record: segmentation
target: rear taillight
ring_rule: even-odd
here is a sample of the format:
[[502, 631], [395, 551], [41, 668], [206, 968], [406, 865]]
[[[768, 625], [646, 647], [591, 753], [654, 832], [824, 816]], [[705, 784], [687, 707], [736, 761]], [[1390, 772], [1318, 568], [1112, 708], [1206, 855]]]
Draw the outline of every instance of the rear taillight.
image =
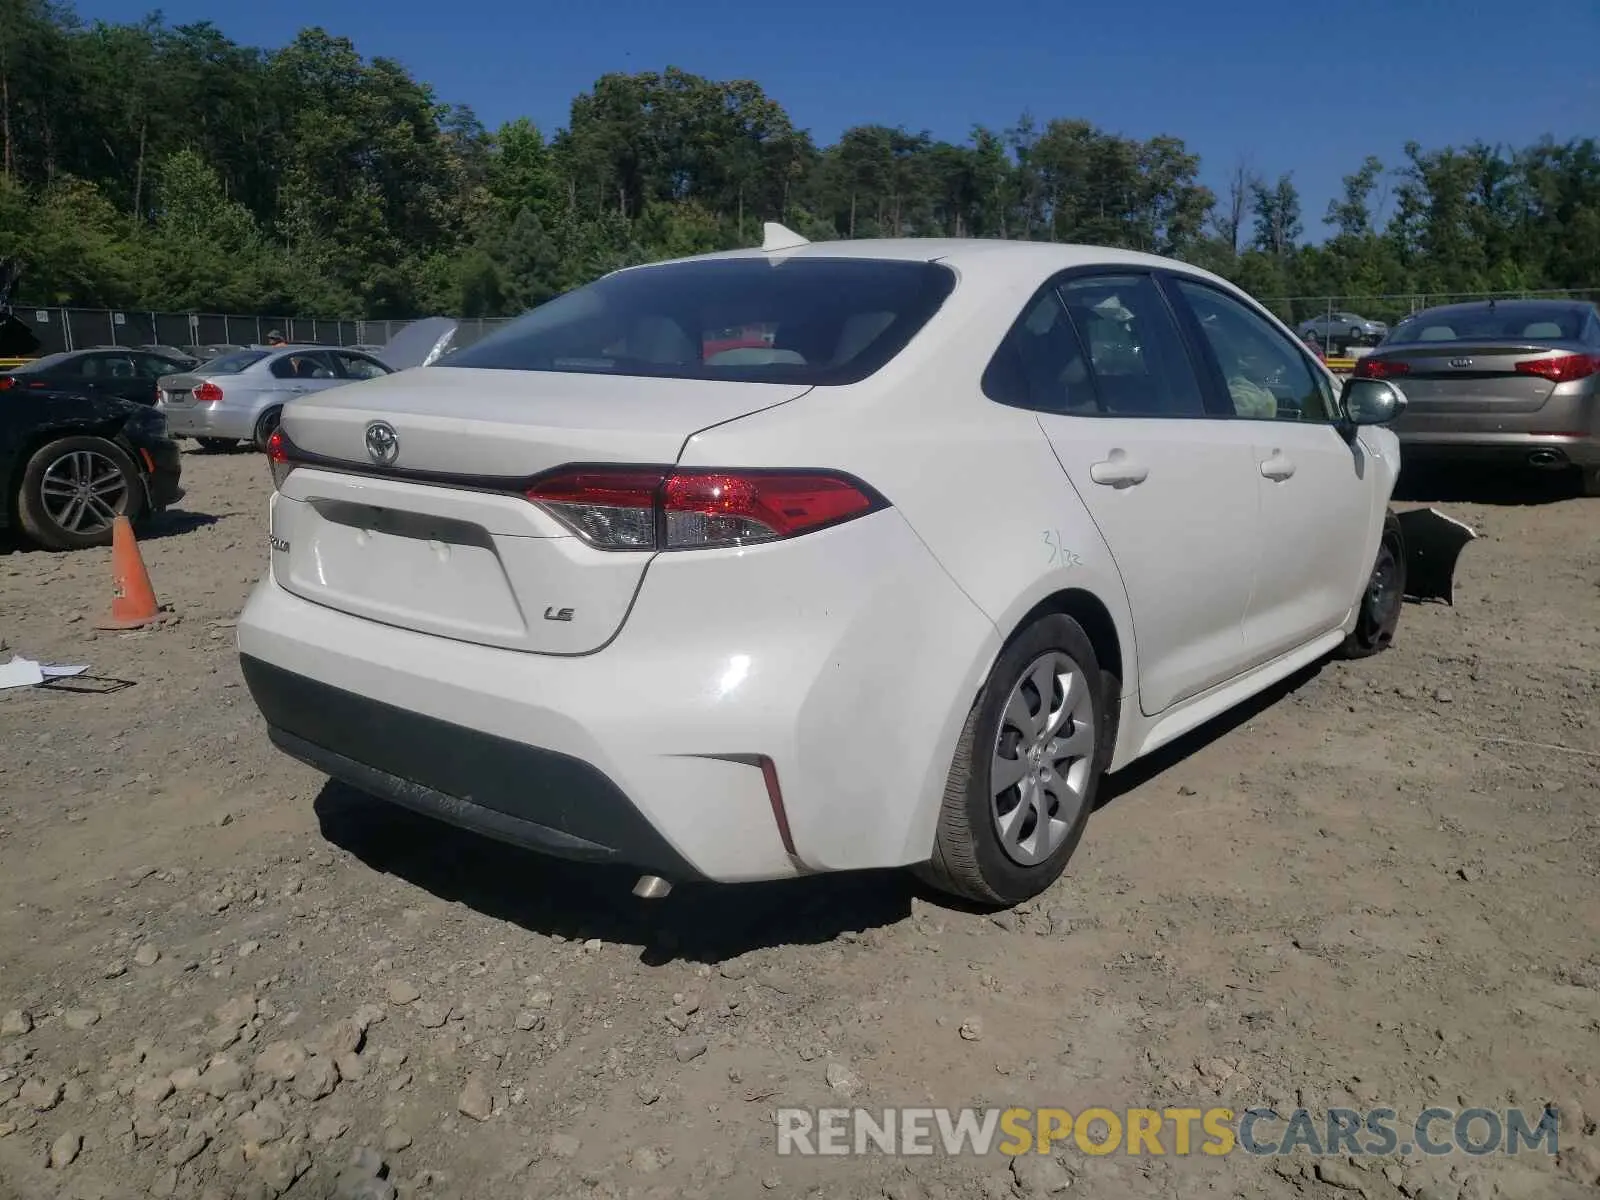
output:
[[1371, 356], [1364, 356], [1356, 361], [1353, 374], [1356, 378], [1371, 379], [1380, 379], [1409, 374], [1410, 365], [1401, 361], [1378, 359]]
[[266, 446], [274, 488], [280, 490], [285, 480], [295, 466], [289, 456], [287, 442], [280, 429], [275, 429], [268, 438]]
[[885, 507], [887, 502], [864, 485], [844, 476], [818, 471], [725, 471], [595, 467], [563, 470], [536, 482], [525, 495], [596, 547], [614, 550], [684, 549], [742, 545], [777, 540], [824, 528]]
[[7, 390], [16, 386], [16, 381], [13, 377], [7, 376], [0, 376], [0, 390]]
[[1585, 378], [1600, 371], [1600, 355], [1570, 354], [1551, 358], [1518, 361], [1514, 368], [1517, 373], [1542, 377], [1559, 384]]
[[204, 381], [194, 389], [192, 395], [195, 402], [202, 403], [216, 403], [223, 400], [223, 390], [213, 382]]

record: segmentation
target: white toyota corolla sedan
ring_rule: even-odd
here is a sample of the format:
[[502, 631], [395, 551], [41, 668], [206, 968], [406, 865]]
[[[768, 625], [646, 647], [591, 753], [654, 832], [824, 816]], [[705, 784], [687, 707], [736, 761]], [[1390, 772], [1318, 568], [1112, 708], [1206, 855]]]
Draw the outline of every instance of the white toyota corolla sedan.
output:
[[550, 854], [636, 867], [643, 896], [686, 880], [746, 881], [850, 869], [912, 866], [940, 887], [989, 903], [1014, 903], [1049, 886], [1080, 841], [1102, 778], [1328, 653], [1372, 654], [1393, 638], [1404, 585], [1403, 535], [1388, 506], [1400, 459], [1388, 422], [1405, 398], [1380, 379], [1338, 384], [1289, 329], [1226, 281], [1175, 261], [1117, 250], [1006, 241], [902, 240], [811, 244], [773, 225], [766, 247], [627, 269], [560, 297], [434, 364], [296, 400], [274, 440], [269, 567], [237, 625], [244, 677], [278, 747], [335, 778], [414, 810]]

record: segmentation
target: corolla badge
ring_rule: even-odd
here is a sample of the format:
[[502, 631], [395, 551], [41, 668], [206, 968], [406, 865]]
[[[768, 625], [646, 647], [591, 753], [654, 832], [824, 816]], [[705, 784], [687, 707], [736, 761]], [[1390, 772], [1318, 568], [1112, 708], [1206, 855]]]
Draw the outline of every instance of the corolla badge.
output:
[[392, 465], [398, 457], [399, 443], [396, 431], [387, 422], [375, 421], [367, 426], [365, 432], [365, 445], [369, 455], [376, 464], [384, 466]]

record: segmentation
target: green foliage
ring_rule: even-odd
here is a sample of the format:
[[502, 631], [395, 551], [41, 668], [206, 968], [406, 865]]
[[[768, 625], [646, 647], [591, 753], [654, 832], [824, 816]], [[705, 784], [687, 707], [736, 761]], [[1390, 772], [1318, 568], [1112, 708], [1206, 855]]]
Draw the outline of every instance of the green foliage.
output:
[[711, 81], [680, 70], [605, 75], [572, 101], [567, 127], [549, 136], [525, 119], [488, 132], [468, 108], [448, 106], [393, 60], [364, 58], [350, 41], [312, 27], [278, 50], [238, 46], [211, 24], [85, 23], [56, 0], [0, 0], [0, 251], [24, 259], [26, 298], [43, 303], [377, 318], [443, 311], [478, 317], [518, 312], [619, 266], [757, 243], [763, 221], [778, 219], [812, 240], [878, 236], [994, 237], [1097, 243], [1177, 256], [1227, 276], [1266, 298], [1600, 287], [1600, 143], [1593, 138], [1510, 150], [1479, 144], [1428, 151], [1413, 144], [1393, 169], [1368, 156], [1322, 216], [1329, 240], [1309, 246], [1299, 195], [1289, 174], [1268, 181], [1239, 165], [1219, 198], [1199, 183], [1200, 162], [1178, 137], [1124, 138], [1078, 120], [1021, 118], [1009, 131], [978, 127], [960, 144], [909, 129], [859, 125], [820, 148], [755, 81]]

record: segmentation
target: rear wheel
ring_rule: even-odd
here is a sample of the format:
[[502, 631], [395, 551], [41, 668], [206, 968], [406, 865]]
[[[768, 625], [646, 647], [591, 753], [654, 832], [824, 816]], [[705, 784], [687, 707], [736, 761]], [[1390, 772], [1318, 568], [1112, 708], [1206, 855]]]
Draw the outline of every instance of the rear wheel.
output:
[[201, 437], [196, 439], [201, 448], [213, 453], [223, 453], [233, 450], [237, 445], [237, 439]]
[[280, 423], [282, 411], [280, 407], [274, 407], [263, 412], [256, 422], [253, 437], [253, 441], [256, 448], [264, 453], [267, 449], [268, 441]]
[[18, 510], [21, 527], [30, 539], [49, 550], [70, 550], [110, 544], [114, 517], [125, 514], [133, 520], [142, 514], [144, 503], [143, 483], [133, 462], [117, 445], [101, 437], [75, 436], [48, 443], [33, 454], [24, 469], [18, 499]]
[[1379, 653], [1391, 644], [1400, 618], [1406, 581], [1404, 538], [1397, 516], [1391, 511], [1386, 516], [1376, 560], [1361, 599], [1357, 624], [1341, 646], [1341, 654], [1348, 658], [1359, 658]]
[[1000, 655], [961, 732], [947, 784], [932, 859], [917, 869], [920, 876], [942, 890], [988, 904], [1013, 904], [1041, 893], [1059, 877], [1082, 836], [1093, 805], [1109, 747], [1108, 701], [1094, 650], [1082, 628], [1069, 617], [1050, 614], [1023, 630]]

